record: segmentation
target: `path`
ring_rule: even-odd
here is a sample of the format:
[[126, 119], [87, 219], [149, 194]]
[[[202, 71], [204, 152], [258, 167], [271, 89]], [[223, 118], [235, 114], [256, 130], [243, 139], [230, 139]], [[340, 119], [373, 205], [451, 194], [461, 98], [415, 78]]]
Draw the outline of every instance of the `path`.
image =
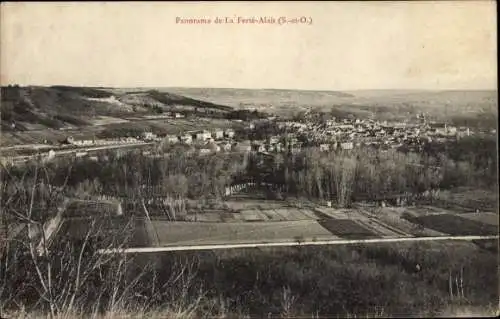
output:
[[145, 247], [137, 248], [115, 249], [102, 249], [98, 252], [104, 254], [123, 253], [149, 253], [175, 251], [204, 250], [227, 249], [247, 248], [268, 247], [312, 246], [313, 245], [336, 245], [359, 244], [393, 243], [402, 242], [435, 241], [443, 241], [448, 240], [463, 241], [486, 240], [499, 239], [498, 235], [494, 236], [450, 236], [428, 237], [385, 238], [367, 239], [354, 239], [346, 240], [342, 239], [326, 240], [319, 240], [315, 241], [307, 239], [300, 242], [294, 241], [284, 242], [262, 243], [230, 244], [204, 245], [171, 246], [161, 247]]

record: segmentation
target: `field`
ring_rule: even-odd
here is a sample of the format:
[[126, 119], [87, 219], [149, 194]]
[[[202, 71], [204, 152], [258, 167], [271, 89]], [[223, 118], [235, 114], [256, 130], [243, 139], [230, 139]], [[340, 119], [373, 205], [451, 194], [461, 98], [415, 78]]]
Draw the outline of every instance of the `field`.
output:
[[217, 212], [209, 211], [205, 211], [205, 212], [194, 214], [189, 214], [184, 217], [185, 221], [200, 222], [222, 222], [223, 220], [222, 211]]
[[[56, 236], [55, 242], [58, 236], [65, 236], [69, 237], [74, 241], [79, 241], [84, 240], [88, 233], [95, 241], [99, 245], [105, 245], [110, 243], [111, 241], [116, 243], [128, 241], [129, 236], [134, 236], [131, 238], [140, 238], [144, 240], [146, 236], [139, 237], [141, 232], [140, 223], [134, 220], [121, 217], [105, 218], [73, 218], [63, 219]], [[134, 232], [126, 230], [131, 230], [134, 229]], [[137, 230], [139, 233], [135, 234]]]
[[118, 204], [114, 202], [100, 201], [79, 201], [75, 200], [69, 204], [64, 213], [65, 217], [88, 217], [92, 216], [95, 217], [113, 215], [118, 215]]
[[[151, 222], [146, 220], [141, 204], [125, 200], [122, 205], [126, 215], [135, 219], [130, 246], [135, 247], [208, 244], [240, 243], [286, 241], [302, 238], [308, 240], [341, 238], [356, 239], [396, 237], [464, 235], [497, 235], [498, 223], [495, 214], [480, 213], [458, 214], [431, 206], [417, 207], [388, 207], [380, 208], [360, 205], [351, 209], [339, 209], [314, 206], [310, 203], [303, 208], [293, 207], [291, 202], [246, 200], [224, 202], [211, 209], [200, 209], [188, 206], [186, 215], [169, 216], [167, 207], [160, 204], [146, 203]], [[110, 201], [72, 201], [64, 215], [71, 220], [75, 219], [82, 220], [80, 232], [84, 232], [89, 226], [85, 226], [87, 217], [110, 217], [117, 219], [117, 203]]]
[[282, 201], [264, 200], [266, 201], [258, 200], [228, 200], [223, 202], [228, 209], [237, 211], [247, 209], [260, 209], [265, 210], [270, 209], [281, 208], [284, 206], [284, 202]]
[[473, 220], [487, 224], [497, 226], [498, 228], [499, 224], [499, 217], [498, 213], [488, 213], [484, 212], [482, 213], [467, 213], [459, 215], [461, 216], [461, 217]]
[[343, 219], [324, 219], [319, 221], [319, 224], [326, 228], [333, 234], [343, 238], [354, 239], [375, 238], [380, 237], [371, 231], [363, 227], [355, 222], [351, 220]]
[[105, 89], [96, 89], [58, 86], [60, 87], [2, 87], [1, 101], [2, 125], [1, 146], [41, 143], [45, 140], [51, 143], [56, 143], [68, 136], [80, 134], [90, 139], [94, 134], [101, 134], [105, 137], [114, 137], [114, 132], [119, 135], [125, 130], [134, 130], [138, 131], [151, 130], [156, 133], [168, 133], [177, 134], [186, 130], [232, 127], [233, 122], [207, 118], [198, 118], [194, 121], [175, 119], [168, 119], [156, 117], [164, 110], [198, 109], [199, 111], [216, 110], [220, 116], [233, 109], [223, 105], [218, 105], [173, 94], [142, 90], [141, 94], [131, 94], [124, 92], [115, 94]]
[[[181, 258], [200, 260], [200, 267], [197, 273], [206, 288], [216, 296], [225, 296], [228, 308], [235, 307], [240, 303], [244, 305], [245, 312], [257, 317], [265, 317], [270, 313], [278, 317], [284, 289], [288, 288], [290, 299], [295, 299], [293, 317], [311, 317], [318, 312], [321, 317], [348, 317], [348, 313], [358, 316], [377, 317], [430, 317], [443, 316], [450, 317], [459, 310], [474, 309], [483, 313], [488, 305], [496, 308], [498, 304], [498, 279], [496, 275], [498, 268], [497, 256], [470, 243], [450, 242], [424, 242], [418, 243], [378, 244], [369, 245], [306, 247], [301, 248], [279, 247], [252, 249], [217, 250], [210, 252], [195, 252], [183, 254]], [[449, 297], [449, 277], [460, 276], [462, 271], [465, 297], [458, 300]], [[172, 254], [166, 254], [158, 264], [159, 269], [167, 269], [172, 259]], [[417, 263], [422, 271], [415, 271]], [[448, 308], [454, 305], [463, 307]]]
[[150, 247], [154, 245], [158, 244], [157, 238], [155, 234], [148, 232], [147, 224], [147, 220], [144, 218], [134, 218], [134, 228], [131, 236], [130, 241], [131, 246], [136, 247]]
[[136, 136], [145, 131], [151, 131], [156, 134], [179, 134], [190, 131], [234, 128], [239, 124], [228, 120], [199, 118], [194, 120], [184, 119], [161, 119], [139, 118], [136, 120], [127, 120], [118, 118], [106, 117], [101, 117], [91, 121], [94, 126], [86, 126], [79, 129], [56, 130], [52, 129], [35, 130], [31, 131], [2, 132], [1, 146], [6, 147], [27, 144], [42, 144], [45, 140], [51, 144], [57, 144], [65, 139], [66, 137], [71, 136], [76, 140], [80, 139], [105, 138], [114, 138], [128, 136]]
[[447, 208], [451, 208], [457, 211], [470, 212], [478, 209], [482, 211], [498, 211], [498, 187], [497, 185], [489, 189], [479, 189], [462, 187], [451, 190], [444, 190], [440, 192], [437, 200], [435, 200], [433, 204], [439, 206]]
[[126, 119], [118, 118], [117, 117], [103, 116], [99, 116], [90, 120], [91, 124], [95, 126], [99, 126], [113, 124], [130, 122]]
[[404, 235], [400, 231], [389, 226], [374, 218], [372, 219], [366, 220], [362, 220], [360, 219], [356, 220], [356, 223], [372, 232], [378, 236], [385, 237], [404, 237]]
[[406, 210], [406, 208], [392, 207], [386, 207], [384, 208], [380, 208], [372, 209], [370, 213], [378, 220], [386, 225], [395, 229], [403, 235], [412, 236], [442, 236], [447, 234], [438, 231], [424, 226], [423, 228], [417, 228], [418, 225], [407, 220], [402, 217]]
[[153, 220], [152, 223], [147, 225], [148, 233], [158, 233], [160, 246], [178, 245], [215, 244], [261, 242], [284, 241], [293, 240], [297, 238], [314, 239], [332, 239], [337, 238], [315, 221], [260, 222], [245, 222], [223, 223], [197, 222], [169, 222], [157, 220]]
[[[360, 117], [378, 117], [384, 119], [391, 119], [395, 117], [407, 118], [409, 113], [426, 112], [436, 119], [443, 120], [449, 120], [452, 116], [463, 116], [471, 118], [483, 117], [487, 114], [497, 115], [497, 99], [495, 91], [440, 91], [406, 90], [366, 90], [341, 92], [337, 91], [322, 91], [266, 89], [260, 90], [213, 88], [162, 88], [161, 91], [167, 91], [195, 98], [231, 106], [235, 108], [245, 108], [256, 109], [285, 116], [310, 109], [335, 112], [345, 114], [353, 114]], [[491, 124], [495, 123], [490, 120]]]
[[126, 123], [113, 124], [106, 125], [104, 129], [99, 133], [102, 138], [118, 136], [129, 133], [137, 133], [146, 131], [150, 131], [156, 134], [177, 134], [186, 133], [190, 131], [205, 130], [222, 129], [233, 128], [236, 124], [228, 120], [199, 118], [191, 120], [189, 119], [156, 119], [142, 118], [144, 119], [130, 121]]
[[464, 235], [498, 235], [498, 226], [483, 223], [473, 220], [461, 217], [461, 216], [445, 214], [441, 214], [439, 215], [430, 215], [418, 217], [407, 217], [411, 222], [420, 224], [426, 227], [438, 230], [438, 231], [457, 236]]

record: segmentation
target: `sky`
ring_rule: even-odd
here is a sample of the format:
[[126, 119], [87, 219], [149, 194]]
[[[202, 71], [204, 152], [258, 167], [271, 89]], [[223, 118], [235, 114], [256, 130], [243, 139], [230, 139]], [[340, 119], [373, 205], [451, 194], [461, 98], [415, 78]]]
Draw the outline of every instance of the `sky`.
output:
[[[409, 2], [261, 2], [175, 3], [145, 2], [101, 3], [97, 2], [77, 3], [1, 3], [0, 84], [101, 86], [122, 87], [187, 87], [266, 88], [321, 90], [398, 89], [497, 89], [496, 42], [496, 2], [477, 1]], [[288, 20], [304, 17], [312, 24], [236, 24], [238, 17], [272, 17], [277, 22], [281, 16]], [[212, 24], [179, 24], [176, 19], [211, 19]], [[233, 18], [235, 23], [214, 24], [215, 17]]]

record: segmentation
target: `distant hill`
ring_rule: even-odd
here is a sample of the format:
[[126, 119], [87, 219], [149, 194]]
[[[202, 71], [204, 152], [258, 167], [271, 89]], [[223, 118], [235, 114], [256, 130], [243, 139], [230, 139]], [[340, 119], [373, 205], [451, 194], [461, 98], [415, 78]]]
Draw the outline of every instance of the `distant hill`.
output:
[[[281, 115], [292, 110], [299, 110], [308, 107], [320, 107], [334, 103], [340, 103], [348, 101], [355, 96], [343, 92], [333, 91], [318, 91], [296, 90], [266, 89], [255, 90], [251, 89], [210, 88], [166, 88], [157, 90], [171, 92], [194, 98], [221, 104], [228, 105], [237, 109], [256, 109], [260, 111], [276, 113]], [[285, 108], [286, 112], [280, 112]]]
[[255, 109], [284, 116], [295, 114], [310, 110], [328, 112], [341, 116], [350, 114], [365, 118], [394, 119], [402, 120], [420, 113], [426, 113], [431, 118], [436, 120], [492, 126], [496, 123], [498, 100], [496, 91], [466, 91], [392, 90], [323, 91], [297, 90], [243, 89], [211, 88], [158, 88], [159, 91], [167, 91], [190, 97], [231, 106], [237, 109]]
[[[445, 91], [399, 90], [322, 91], [267, 89], [191, 88], [99, 88], [60, 86], [44, 87], [23, 87], [11, 86], [1, 88], [1, 130], [12, 130], [12, 123], [16, 124], [15, 130], [30, 130], [67, 127], [78, 127], [89, 124], [97, 116], [109, 116], [122, 117], [136, 114], [161, 113], [165, 111], [192, 111], [217, 114], [227, 118], [242, 118], [241, 110], [253, 110], [281, 116], [292, 116], [308, 111], [317, 111], [326, 112], [338, 117], [353, 115], [357, 117], [393, 120], [402, 120], [415, 117], [417, 113], [425, 113], [429, 119], [464, 125], [480, 127], [496, 127], [498, 115], [498, 100], [496, 91]], [[244, 111], [244, 118], [258, 117], [256, 113]]]
[[90, 120], [97, 116], [123, 116], [138, 113], [160, 113], [164, 111], [174, 111], [197, 110], [219, 112], [229, 112], [233, 109], [227, 106], [186, 97], [173, 93], [151, 90], [136, 92], [118, 92], [112, 89], [62, 86], [43, 87], [37, 86], [24, 87], [13, 86], [1, 87], [1, 123], [2, 130], [33, 130], [50, 128], [73, 127], [88, 125]]

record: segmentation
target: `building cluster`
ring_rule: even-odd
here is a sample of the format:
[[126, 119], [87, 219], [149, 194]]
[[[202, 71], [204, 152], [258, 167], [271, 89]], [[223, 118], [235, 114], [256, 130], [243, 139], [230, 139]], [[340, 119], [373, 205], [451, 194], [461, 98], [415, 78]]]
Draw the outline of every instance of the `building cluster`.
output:
[[[435, 142], [445, 142], [476, 134], [482, 134], [465, 127], [457, 127], [441, 123], [429, 123], [424, 119], [418, 118], [414, 123], [378, 121], [370, 119], [345, 119], [339, 120], [333, 119], [318, 121], [305, 119], [300, 121], [285, 121], [273, 118], [263, 121], [273, 124], [277, 129], [271, 134], [260, 140], [235, 141], [235, 130], [230, 128], [226, 129], [217, 128], [210, 130], [189, 131], [178, 134], [167, 134], [159, 135], [152, 132], [144, 132], [138, 136], [101, 139], [95, 138], [74, 138], [70, 136], [65, 139], [64, 144], [77, 147], [76, 157], [88, 157], [87, 150], [78, 148], [83, 147], [102, 147], [118, 145], [146, 145], [156, 143], [163, 145], [183, 145], [187, 153], [208, 154], [220, 152], [229, 152], [294, 153], [299, 151], [304, 147], [317, 147], [320, 152], [327, 152], [341, 150], [350, 150], [360, 147], [372, 147], [385, 150], [390, 148], [397, 149], [403, 147], [409, 150], [420, 151], [426, 143]], [[10, 162], [26, 161], [37, 156], [19, 156], [11, 159], [4, 159]], [[246, 128], [250, 132], [258, 132], [257, 122], [250, 122]], [[50, 153], [44, 154], [44, 160], [52, 160], [56, 155], [52, 149]]]
[[426, 143], [433, 142], [444, 142], [474, 134], [468, 127], [456, 127], [448, 125], [445, 123], [428, 123], [424, 121], [417, 123], [387, 122], [387, 121], [382, 122], [369, 119], [348, 119], [338, 120], [332, 119], [321, 123], [313, 122], [297, 122], [289, 121], [276, 123], [279, 129], [284, 129], [295, 133], [301, 136], [305, 140], [312, 145], [319, 146], [321, 151], [329, 151], [339, 149], [352, 149], [356, 147], [367, 146], [384, 149], [406, 147], [409, 149], [418, 150]]
[[235, 135], [234, 129], [228, 129], [224, 130], [220, 129], [215, 129], [211, 131], [205, 130], [193, 131], [185, 132], [181, 134], [168, 134], [164, 136], [160, 137], [155, 136], [150, 134], [145, 138], [152, 139], [156, 138], [166, 142], [170, 144], [175, 144], [179, 143], [188, 145], [204, 143], [216, 142], [221, 143], [232, 140]]
[[162, 142], [169, 145], [185, 145], [187, 153], [197, 152], [202, 155], [205, 154], [215, 153], [223, 151], [227, 151], [240, 150], [244, 151], [249, 147], [246, 147], [245, 143], [238, 143], [234, 142], [235, 132], [232, 128], [220, 129], [192, 131], [181, 133], [183, 134], [168, 134], [165, 136], [160, 137]]
[[303, 143], [299, 141], [296, 134], [290, 133], [282, 136], [276, 135], [271, 136], [264, 140], [258, 140], [252, 142], [252, 151], [259, 152], [275, 153], [290, 152], [294, 153], [300, 151]]
[[145, 137], [149, 135], [147, 133], [141, 137], [132, 137], [110, 138], [106, 139], [92, 138], [84, 138], [80, 139], [69, 136], [65, 139], [64, 144], [72, 145], [81, 147], [88, 146], [103, 146], [114, 145], [127, 144], [140, 143], [145, 140], [149, 140]]

